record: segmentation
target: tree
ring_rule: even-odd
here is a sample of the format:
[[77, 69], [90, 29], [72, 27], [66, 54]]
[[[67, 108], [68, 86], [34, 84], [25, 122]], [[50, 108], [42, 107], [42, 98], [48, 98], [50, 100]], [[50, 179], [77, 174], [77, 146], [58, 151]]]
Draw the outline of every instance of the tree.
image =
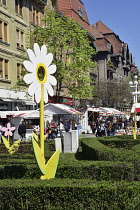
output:
[[92, 92], [93, 86], [90, 86], [91, 81], [89, 71], [90, 69], [94, 69], [95, 63], [91, 59], [92, 55], [96, 53], [94, 49], [90, 46], [90, 42], [88, 38], [87, 31], [85, 30], [74, 20], [60, 15], [51, 10], [46, 10], [44, 20], [43, 18], [44, 23], [44, 27], [40, 28], [41, 27], [36, 27], [32, 33], [30, 33], [30, 43], [32, 43], [31, 48], [34, 42], [38, 43], [41, 47], [44, 43], [47, 47], [49, 52], [53, 53], [54, 57], [53, 61], [57, 67], [57, 71], [55, 76], [57, 80], [56, 96], [59, 96], [61, 91], [67, 90], [66, 94], [71, 96], [77, 99], [84, 99], [92, 97]]
[[96, 97], [96, 103], [98, 103], [98, 106], [105, 106], [114, 108], [118, 108], [120, 105], [124, 103], [124, 99], [128, 102], [126, 103], [131, 103], [131, 98], [132, 98], [130, 89], [129, 85], [129, 81], [127, 81], [127, 80], [121, 83], [118, 83], [112, 80], [113, 81], [99, 81], [94, 92], [94, 97]]

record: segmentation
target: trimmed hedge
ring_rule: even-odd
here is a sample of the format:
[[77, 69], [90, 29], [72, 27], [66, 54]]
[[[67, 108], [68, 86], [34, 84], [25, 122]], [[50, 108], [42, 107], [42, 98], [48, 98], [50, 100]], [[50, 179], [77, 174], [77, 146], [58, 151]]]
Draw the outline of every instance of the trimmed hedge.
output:
[[133, 182], [128, 183], [123, 181], [124, 182], [106, 182], [104, 181], [100, 182], [88, 180], [84, 180], [56, 179], [51, 180], [47, 180], [43, 181], [35, 180], [6, 180], [0, 181], [0, 209], [3, 210], [7, 209], [10, 210], [25, 210], [29, 209], [40, 210], [45, 210], [51, 209], [60, 210], [64, 209], [69, 210], [74, 209], [78, 210], [85, 209], [93, 209], [97, 210], [99, 209], [120, 210], [124, 210], [140, 209], [140, 183], [138, 182], [133, 183]]
[[[21, 142], [17, 152], [14, 153], [16, 154], [18, 153], [23, 154], [34, 154], [33, 149], [32, 143], [30, 142]], [[55, 142], [50, 140], [46, 140], [44, 146], [45, 151], [48, 153], [51, 151], [54, 151], [55, 149]], [[8, 151], [8, 150], [3, 143], [0, 143], [0, 153], [6, 153], [7, 155]]]
[[133, 150], [121, 149], [111, 148], [107, 146], [106, 146], [100, 142], [97, 138], [92, 139], [90, 138], [82, 138], [84, 139], [80, 139], [82, 150], [82, 152], [77, 153], [76, 157], [80, 159], [80, 158], [86, 160], [107, 161], [121, 161], [132, 162], [136, 162], [140, 160], [140, 156], [135, 152]]
[[[139, 140], [134, 141], [129, 148], [126, 144], [132, 141], [130, 137], [127, 139], [119, 137], [111, 137], [113, 136], [105, 138], [86, 138], [80, 140], [81, 146], [76, 154], [60, 154], [60, 159], [59, 161], [55, 179], [47, 180], [39, 180], [41, 173], [38, 167], [32, 152], [29, 154], [28, 150], [33, 148], [31, 144], [21, 144], [21, 146], [26, 148], [21, 150], [21, 153], [16, 153], [12, 155], [8, 154], [0, 154], [1, 161], [0, 172], [0, 209], [5, 210], [5, 209], [12, 210], [16, 209], [18, 210], [22, 209], [49, 210], [75, 209], [78, 210], [85, 209], [106, 210], [140, 209], [140, 182], [136, 182], [140, 180], [140, 147]], [[46, 161], [52, 155], [54, 148], [54, 142], [45, 142], [45, 157]], [[108, 147], [108, 143], [114, 145], [114, 141], [118, 146], [124, 144], [124, 148], [118, 149]]]
[[124, 137], [123, 135], [121, 139], [120, 136], [110, 136], [109, 138], [107, 137], [101, 137], [99, 138], [98, 136], [97, 140], [98, 140], [103, 144], [112, 148], [121, 148], [128, 149], [132, 149], [133, 146], [140, 144], [140, 137], [138, 140], [138, 137], [135, 141], [132, 136], [128, 136], [128, 138], [125, 134]]

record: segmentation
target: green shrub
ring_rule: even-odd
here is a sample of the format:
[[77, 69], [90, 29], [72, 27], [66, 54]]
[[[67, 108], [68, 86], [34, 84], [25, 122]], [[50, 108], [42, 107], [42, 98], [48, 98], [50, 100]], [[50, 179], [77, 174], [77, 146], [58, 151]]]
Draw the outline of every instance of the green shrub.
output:
[[78, 152], [77, 151], [76, 157], [79, 158], [79, 157], [86, 160], [108, 161], [122, 161], [133, 162], [138, 161], [140, 160], [140, 156], [138, 154], [131, 150], [111, 148], [101, 143], [98, 139], [94, 138], [84, 138], [80, 140], [81, 146], [82, 148], [82, 152], [80, 154], [80, 156]]
[[82, 180], [56, 179], [51, 180], [39, 181], [35, 180], [18, 180], [0, 181], [0, 209], [3, 210], [7, 209], [9, 210], [18, 209], [16, 210], [24, 209], [22, 210], [31, 209], [37, 210], [52, 209], [75, 209], [79, 210], [84, 209], [104, 209], [115, 210], [124, 209], [128, 210], [133, 209], [140, 209], [140, 183], [138, 182], [133, 183], [133, 182], [128, 183], [123, 181], [124, 182], [113, 182], [115, 183], [105, 181], [99, 182], [91, 180]]
[[135, 140], [134, 141], [133, 136], [123, 135], [121, 136], [117, 136], [97, 137], [97, 141], [98, 140], [105, 145], [110, 147], [113, 148], [119, 148], [132, 149], [133, 146], [139, 144], [140, 142], [140, 137]]

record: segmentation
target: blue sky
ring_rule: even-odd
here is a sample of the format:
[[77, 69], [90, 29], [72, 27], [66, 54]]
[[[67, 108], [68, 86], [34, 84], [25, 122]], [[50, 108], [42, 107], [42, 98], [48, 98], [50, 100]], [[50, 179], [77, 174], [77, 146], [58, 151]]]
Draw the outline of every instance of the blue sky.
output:
[[119, 0], [115, 1], [111, 0], [81, 0], [84, 4], [88, 17], [90, 24], [93, 24], [100, 20], [109, 28], [120, 37], [120, 39], [126, 43], [128, 43], [129, 51], [132, 55], [133, 60], [139, 69], [140, 69], [140, 0]]

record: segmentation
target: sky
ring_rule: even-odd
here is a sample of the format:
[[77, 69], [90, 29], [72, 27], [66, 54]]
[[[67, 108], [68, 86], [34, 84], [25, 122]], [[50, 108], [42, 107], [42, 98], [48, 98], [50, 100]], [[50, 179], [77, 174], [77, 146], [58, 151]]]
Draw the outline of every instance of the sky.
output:
[[90, 24], [94, 24], [99, 20], [103, 22], [106, 26], [119, 36], [120, 40], [121, 40], [125, 43], [127, 43], [129, 48], [129, 52], [132, 53], [132, 57], [133, 61], [137, 66], [139, 70], [140, 68], [140, 0], [119, 0], [115, 1], [111, 0], [81, 0], [84, 4], [85, 8]]

